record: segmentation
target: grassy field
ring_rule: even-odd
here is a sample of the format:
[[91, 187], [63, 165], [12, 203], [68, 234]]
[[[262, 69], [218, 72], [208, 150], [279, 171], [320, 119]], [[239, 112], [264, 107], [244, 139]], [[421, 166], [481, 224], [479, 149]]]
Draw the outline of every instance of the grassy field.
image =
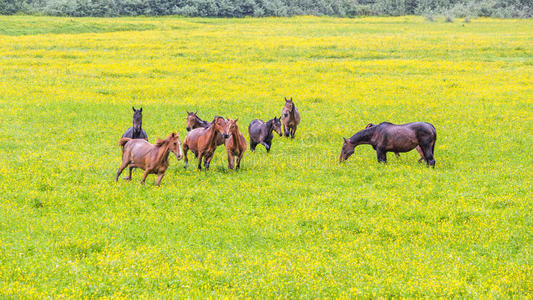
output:
[[[123, 18], [111, 19], [0, 16], [0, 296], [34, 297], [127, 296], [160, 297], [230, 296], [275, 297], [453, 297], [485, 298], [530, 297], [533, 290], [533, 166], [533, 20], [473, 19], [471, 23], [429, 22], [420, 17], [339, 19], [310, 17], [246, 19]], [[255, 153], [246, 152], [240, 172], [228, 172], [224, 149], [219, 147], [208, 172], [186, 169], [174, 157], [160, 187], [155, 187], [153, 174], [142, 187], [138, 169], [132, 182], [113, 181], [122, 156], [117, 141], [132, 122], [131, 105], [144, 107], [143, 126], [152, 142], [176, 130], [184, 140], [186, 109], [210, 121], [216, 114], [239, 119], [240, 127], [248, 140], [247, 125], [254, 118], [268, 119], [281, 114], [284, 96], [292, 96], [303, 118], [294, 140], [275, 137], [270, 155], [260, 145]], [[374, 149], [361, 145], [345, 164], [338, 163], [343, 136], [349, 137], [369, 122], [395, 122], [428, 121], [437, 127], [436, 166], [434, 170], [417, 163], [416, 150], [397, 158], [389, 152], [387, 165], [377, 163]]]

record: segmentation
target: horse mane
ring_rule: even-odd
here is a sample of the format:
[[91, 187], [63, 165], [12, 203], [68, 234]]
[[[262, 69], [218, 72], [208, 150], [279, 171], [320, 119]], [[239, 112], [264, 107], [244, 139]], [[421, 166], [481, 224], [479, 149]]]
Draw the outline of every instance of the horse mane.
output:
[[156, 161], [160, 163], [165, 161], [168, 157], [168, 150], [170, 141], [175, 137], [174, 133], [170, 134], [167, 138], [163, 139], [158, 138], [155, 144], [155, 145], [158, 149], [158, 153], [156, 159]]
[[351, 144], [358, 144], [362, 141], [365, 142], [369, 142], [377, 128], [377, 126], [371, 126], [360, 131], [355, 134], [349, 139]]

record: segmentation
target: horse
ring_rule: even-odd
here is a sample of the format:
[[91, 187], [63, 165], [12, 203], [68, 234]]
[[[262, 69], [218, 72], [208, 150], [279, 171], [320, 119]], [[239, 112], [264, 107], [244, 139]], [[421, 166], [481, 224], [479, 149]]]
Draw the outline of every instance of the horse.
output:
[[366, 128], [356, 133], [349, 140], [343, 137], [344, 141], [339, 160], [341, 162], [349, 158], [354, 152], [356, 146], [362, 144], [369, 144], [376, 150], [378, 162], [387, 163], [386, 152], [393, 152], [397, 153], [410, 151], [418, 146], [420, 147], [427, 165], [434, 168], [435, 162], [433, 155], [436, 138], [436, 129], [432, 124], [424, 122], [418, 122], [396, 125], [389, 122], [382, 122], [382, 123]]
[[244, 154], [246, 150], [246, 140], [244, 136], [240, 131], [237, 124], [238, 118], [234, 120], [229, 119], [226, 123], [229, 133], [229, 137], [226, 139], [225, 144], [227, 154], [228, 162], [228, 166], [231, 171], [234, 167], [236, 157], [236, 169], [240, 169], [240, 163]]
[[183, 156], [180, 145], [179, 136], [177, 133], [171, 133], [166, 139], [162, 140], [158, 138], [155, 146], [142, 139], [120, 138], [119, 144], [122, 148], [122, 162], [116, 175], [115, 181], [118, 181], [119, 176], [126, 167], [129, 166], [129, 176], [123, 179], [131, 181], [133, 168], [140, 168], [145, 171], [140, 184], [144, 184], [146, 177], [150, 174], [157, 174], [157, 178], [156, 185], [159, 185], [169, 164], [168, 157], [170, 152], [174, 153], [177, 159], [180, 160]]
[[[186, 130], [189, 132], [194, 129], [199, 128], [208, 128], [211, 124], [210, 122], [203, 120], [202, 119], [198, 117], [197, 112], [189, 112], [187, 111], [188, 116], [187, 117], [187, 125]], [[220, 135], [218, 135], [217, 138], [217, 146], [224, 144], [225, 139]]]
[[198, 169], [201, 170], [202, 159], [204, 159], [204, 165], [207, 171], [209, 168], [209, 164], [218, 145], [217, 141], [219, 134], [224, 139], [228, 138], [229, 134], [225, 119], [219, 116], [216, 116], [208, 128], [197, 128], [190, 131], [183, 142], [184, 161], [185, 163], [184, 168], [187, 168], [188, 160], [187, 154], [188, 150], [192, 151], [198, 159]]
[[252, 120], [248, 127], [249, 136], [250, 138], [250, 150], [254, 152], [257, 144], [261, 144], [266, 147], [267, 153], [270, 151], [273, 137], [274, 130], [280, 136], [282, 136], [281, 125], [281, 117], [279, 118], [274, 117], [274, 118], [266, 122], [266, 123], [259, 119]]
[[[417, 161], [420, 163], [425, 160], [424, 157], [422, 150], [421, 150], [420, 146], [417, 146], [416, 149], [418, 152], [421, 158]], [[375, 124], [371, 123], [370, 123], [364, 128], [369, 128], [375, 126]], [[395, 152], [396, 157], [399, 158], [400, 156], [401, 155], [397, 152]]]
[[133, 112], [134, 110], [133, 119], [133, 127], [128, 128], [126, 132], [122, 135], [122, 138], [141, 139], [149, 140], [148, 139], [146, 132], [142, 129], [142, 107], [138, 110], [137, 110], [132, 106]]
[[201, 128], [199, 127], [205, 128], [209, 127], [211, 124], [210, 122], [203, 120], [198, 117], [197, 112], [188, 112], [187, 110], [187, 125], [186, 129], [189, 133], [192, 129]]
[[292, 97], [288, 99], [284, 97], [285, 101], [285, 105], [282, 111], [282, 116], [283, 130], [287, 138], [290, 134], [293, 140], [297, 127], [300, 122], [300, 115], [292, 99]]

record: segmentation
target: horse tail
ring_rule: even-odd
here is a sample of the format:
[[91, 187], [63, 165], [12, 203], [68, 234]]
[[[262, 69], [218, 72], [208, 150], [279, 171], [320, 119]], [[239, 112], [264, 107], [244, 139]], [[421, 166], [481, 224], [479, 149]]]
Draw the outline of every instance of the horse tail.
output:
[[119, 146], [124, 147], [125, 144], [131, 140], [131, 138], [121, 138], [119, 141]]

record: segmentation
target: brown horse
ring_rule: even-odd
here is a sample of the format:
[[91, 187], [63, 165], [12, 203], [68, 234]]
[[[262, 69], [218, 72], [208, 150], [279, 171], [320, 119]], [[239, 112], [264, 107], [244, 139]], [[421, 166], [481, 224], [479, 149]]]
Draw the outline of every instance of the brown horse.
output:
[[211, 124], [210, 122], [203, 120], [202, 119], [198, 117], [197, 112], [188, 112], [187, 110], [187, 125], [186, 129], [189, 133], [192, 129], [201, 128], [206, 128], [210, 126]]
[[419, 146], [422, 151], [424, 159], [429, 166], [435, 167], [435, 161], [433, 156], [436, 139], [436, 129], [432, 124], [424, 122], [417, 122], [397, 125], [387, 122], [383, 122], [377, 125], [371, 126], [356, 133], [349, 139], [343, 138], [344, 142], [339, 160], [342, 162], [352, 155], [356, 146], [362, 144], [369, 144], [376, 150], [378, 162], [387, 162], [386, 153], [391, 152], [399, 153], [400, 152], [407, 152]]
[[[187, 125], [186, 130], [189, 132], [194, 129], [199, 128], [208, 128], [211, 124], [210, 122], [203, 120], [202, 119], [198, 117], [197, 112], [189, 112], [187, 111], [188, 116], [187, 117]], [[220, 135], [218, 135], [217, 138], [217, 146], [224, 144], [225, 139]]]
[[291, 134], [291, 139], [294, 138], [295, 133], [298, 126], [300, 122], [300, 115], [291, 97], [290, 99], [285, 98], [285, 105], [282, 111], [282, 117], [283, 130], [287, 138]]
[[202, 159], [204, 159], [204, 165], [206, 169], [209, 169], [209, 164], [218, 145], [217, 140], [219, 135], [224, 139], [229, 137], [228, 127], [226, 125], [224, 118], [216, 116], [208, 128], [202, 128], [192, 129], [186, 137], [183, 144], [184, 159], [185, 163], [184, 167], [187, 168], [188, 160], [187, 154], [188, 150], [192, 151], [198, 159], [198, 169], [201, 169]]
[[246, 140], [243, 134], [239, 131], [237, 123], [238, 119], [233, 120], [230, 119], [226, 121], [230, 135], [228, 139], [226, 139], [225, 144], [228, 160], [228, 166], [230, 170], [234, 168], [235, 162], [235, 156], [236, 158], [236, 169], [240, 169], [240, 163], [246, 149]]
[[[417, 161], [420, 163], [425, 160], [424, 155], [420, 146], [416, 146], [416, 150], [417, 150], [421, 158]], [[377, 125], [374, 125], [376, 124], [370, 123], [364, 128], [369, 128], [375, 126]], [[396, 157], [399, 158], [400, 156], [401, 155], [397, 152], [395, 152]]]
[[156, 185], [159, 185], [164, 174], [169, 165], [168, 160], [169, 153], [171, 152], [175, 154], [178, 160], [182, 159], [182, 154], [180, 145], [179, 136], [177, 133], [172, 133], [164, 140], [158, 139], [155, 145], [153, 145], [142, 139], [138, 139], [124, 138], [120, 139], [119, 144], [122, 148], [122, 163], [116, 175], [115, 181], [117, 181], [124, 168], [129, 167], [129, 176], [124, 179], [131, 180], [132, 172], [132, 168], [140, 168], [145, 170], [141, 183], [142, 185], [144, 183], [148, 174], [158, 174]]

